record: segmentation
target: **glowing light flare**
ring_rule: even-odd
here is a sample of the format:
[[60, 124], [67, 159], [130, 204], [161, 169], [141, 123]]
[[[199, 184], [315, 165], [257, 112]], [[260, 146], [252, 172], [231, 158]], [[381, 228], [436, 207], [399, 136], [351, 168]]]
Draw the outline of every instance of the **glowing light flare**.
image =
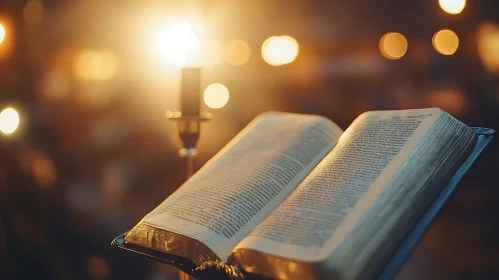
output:
[[407, 51], [408, 47], [408, 42], [404, 35], [396, 32], [391, 32], [384, 34], [380, 40], [379, 45], [380, 50], [383, 56], [387, 57], [386, 58], [394, 60], [399, 59], [405, 55]]
[[44, 12], [44, 8], [43, 3], [39, 0], [30, 0], [28, 1], [27, 1], [23, 9], [23, 15], [25, 22], [29, 25], [33, 25], [38, 23], [42, 20]]
[[0, 114], [0, 131], [6, 135], [11, 134], [16, 131], [20, 123], [20, 118], [18, 112], [13, 108], [8, 108], [4, 109]]
[[0, 45], [1, 45], [5, 38], [6, 32], [5, 28], [0, 22]]
[[479, 28], [477, 34], [477, 48], [479, 56], [486, 69], [490, 72], [494, 74], [499, 74], [499, 26], [494, 23], [483, 23]]
[[448, 29], [442, 29], [437, 32], [433, 35], [432, 42], [434, 49], [438, 52], [443, 55], [452, 55], [457, 51], [459, 44], [459, 39], [457, 35], [452, 31]]
[[83, 79], [90, 80], [107, 80], [111, 78], [116, 74], [118, 67], [118, 62], [117, 58], [115, 54], [109, 51], [100, 51], [86, 50], [79, 53], [75, 59], [73, 67], [76, 75]]
[[216, 109], [224, 107], [227, 103], [229, 99], [229, 91], [225, 85], [218, 83], [214, 83], [212, 84], [211, 84], [205, 89], [204, 94], [204, 101], [207, 106], [211, 108]]
[[185, 20], [175, 20], [163, 28], [159, 29], [155, 34], [155, 46], [158, 53], [166, 60], [173, 62], [179, 66], [183, 66], [194, 63], [199, 57], [201, 50], [201, 44], [199, 36], [195, 31], [195, 30], [189, 22]]
[[246, 63], [249, 59], [251, 54], [251, 51], [249, 46], [245, 41], [241, 40], [233, 40], [228, 43], [225, 50], [226, 58], [225, 58], [228, 63], [232, 65], [242, 65]]
[[273, 66], [278, 66], [291, 63], [295, 60], [299, 52], [299, 46], [296, 40], [289, 36], [273, 36], [264, 41], [261, 50], [263, 59], [269, 64]]
[[446, 12], [454, 15], [459, 14], [462, 12], [466, 5], [466, 0], [439, 0], [439, 4], [441, 9]]

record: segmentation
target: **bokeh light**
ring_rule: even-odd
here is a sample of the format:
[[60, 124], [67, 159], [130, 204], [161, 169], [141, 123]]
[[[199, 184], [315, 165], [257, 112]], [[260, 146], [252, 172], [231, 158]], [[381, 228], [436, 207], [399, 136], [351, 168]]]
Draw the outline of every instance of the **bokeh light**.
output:
[[426, 104], [424, 105], [427, 107], [438, 107], [455, 116], [461, 115], [466, 109], [468, 103], [464, 93], [462, 90], [454, 86], [444, 86], [431, 91], [425, 97]]
[[77, 182], [67, 185], [67, 191], [65, 197], [67, 204], [72, 210], [77, 211], [90, 211], [98, 206], [100, 197], [97, 191], [92, 183], [86, 182]]
[[3, 40], [4, 42], [6, 32], [4, 27], [0, 22], [0, 44], [2, 44]]
[[77, 76], [83, 79], [89, 80], [93, 79], [98, 80], [107, 80], [111, 78], [116, 74], [118, 67], [118, 60], [115, 54], [109, 51], [104, 51], [84, 50], [77, 55], [74, 62], [73, 68]]
[[439, 0], [439, 4], [442, 10], [450, 14], [458, 14], [462, 12], [466, 5], [466, 0]]
[[226, 56], [226, 60], [229, 64], [234, 65], [243, 65], [249, 60], [251, 53], [249, 45], [244, 41], [242, 40], [232, 40], [227, 44], [225, 52]]
[[43, 3], [39, 0], [30, 0], [28, 1], [27, 1], [23, 9], [23, 15], [25, 22], [29, 25], [33, 25], [38, 23], [42, 20], [44, 12], [44, 8]]
[[52, 101], [63, 100], [69, 96], [71, 91], [72, 83], [72, 79], [69, 72], [60, 69], [54, 68], [50, 69], [43, 74], [41, 78], [40, 89], [40, 94], [43, 99], [47, 101]]
[[43, 189], [49, 189], [53, 187], [57, 180], [57, 171], [55, 166], [49, 155], [45, 153], [36, 153], [32, 159], [31, 166], [33, 178], [39, 188]]
[[264, 41], [262, 48], [262, 56], [265, 61], [269, 64], [273, 66], [277, 66], [291, 63], [295, 60], [299, 52], [299, 46], [296, 40], [289, 36], [273, 36]]
[[212, 84], [211, 84], [205, 89], [204, 94], [204, 101], [207, 106], [211, 108], [216, 109], [224, 107], [227, 103], [229, 99], [229, 91], [225, 85], [218, 83], [214, 83]]
[[184, 66], [195, 62], [199, 57], [201, 49], [200, 39], [189, 22], [182, 20], [175, 20], [165, 27], [157, 31], [155, 35], [155, 46], [158, 53], [166, 60], [173, 62], [179, 66]]
[[57, 180], [57, 170], [53, 161], [49, 153], [29, 147], [23, 149], [20, 155], [20, 162], [21, 166], [26, 173], [32, 176], [35, 183], [41, 189], [48, 189], [52, 188], [55, 184]]
[[380, 50], [383, 55], [387, 58], [392, 60], [399, 59], [404, 56], [408, 48], [408, 44], [407, 40], [404, 35], [394, 32], [390, 32], [385, 34], [384, 34], [380, 40], [379, 45]]
[[9, 107], [9, 108], [4, 109], [0, 114], [0, 131], [4, 133], [5, 134], [10, 134], [14, 132], [18, 127], [20, 122], [20, 118], [18, 112], [14, 109]]
[[100, 70], [101, 64], [98, 54], [93, 51], [89, 50], [85, 50], [80, 53], [76, 58], [74, 64], [74, 70], [77, 75], [78, 76], [83, 79], [91, 79], [95, 78]]
[[97, 279], [100, 280], [108, 278], [111, 272], [109, 266], [108, 262], [103, 258], [100, 256], [95, 255], [90, 257], [89, 257], [87, 261], [87, 269], [88, 273], [93, 279]]
[[488, 22], [481, 25], [478, 30], [477, 35], [477, 49], [481, 60], [485, 67], [490, 73], [495, 74], [499, 74], [499, 27], [496, 23]]
[[442, 29], [434, 34], [432, 41], [433, 46], [436, 51], [443, 55], [451, 55], [453, 54], [457, 51], [459, 43], [459, 39], [457, 35], [452, 31], [448, 29]]
[[102, 67], [100, 70], [99, 74], [97, 75], [97, 79], [102, 80], [107, 80], [111, 78], [116, 74], [118, 67], [118, 60], [116, 56], [113, 52], [108, 51], [104, 51], [100, 53], [100, 57], [102, 65]]

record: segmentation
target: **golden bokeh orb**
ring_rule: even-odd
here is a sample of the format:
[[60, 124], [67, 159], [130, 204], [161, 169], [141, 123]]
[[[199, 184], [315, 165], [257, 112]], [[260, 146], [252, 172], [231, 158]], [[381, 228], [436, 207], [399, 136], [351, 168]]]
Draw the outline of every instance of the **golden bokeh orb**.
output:
[[442, 10], [450, 14], [457, 15], [455, 14], [459, 14], [462, 12], [466, 5], [466, 0], [439, 0], [439, 5]]
[[269, 38], [263, 43], [261, 52], [264, 60], [270, 65], [274, 66], [278, 66], [291, 63], [295, 60], [298, 55], [299, 51], [299, 46], [297, 41], [293, 38], [289, 36], [285, 35], [283, 36], [273, 36]]
[[394, 32], [391, 32], [384, 34], [380, 40], [379, 45], [380, 50], [383, 56], [387, 57], [386, 58], [394, 60], [402, 58], [406, 53], [408, 49], [408, 42], [404, 35], [400, 33]]
[[10, 107], [5, 109], [0, 113], [0, 131], [5, 134], [11, 134], [16, 131], [20, 123], [20, 118], [18, 112], [13, 108]]
[[491, 22], [487, 22], [480, 25], [477, 34], [477, 50], [481, 60], [485, 67], [488, 71], [494, 74], [499, 74], [499, 26], [496, 24]]
[[5, 28], [0, 22], [0, 43], [1, 45], [3, 41], [4, 41], [6, 33]]
[[234, 65], [243, 65], [249, 60], [251, 53], [249, 45], [244, 41], [242, 40], [231, 40], [227, 45], [225, 51], [226, 56], [225, 59], [229, 64]]
[[224, 107], [227, 103], [229, 99], [229, 91], [225, 85], [218, 83], [214, 83], [212, 84], [211, 84], [205, 89], [204, 94], [204, 101], [207, 106], [213, 109], [218, 109]]
[[34, 25], [38, 23], [42, 20], [44, 13], [44, 7], [43, 3], [39, 0], [28, 0], [24, 6], [23, 11], [23, 16], [26, 23], [26, 24], [30, 25]]
[[76, 57], [74, 61], [73, 67], [74, 71], [79, 78], [86, 80], [108, 80], [115, 76], [118, 69], [118, 61], [117, 57], [112, 51], [82, 50]]
[[452, 55], [457, 51], [459, 44], [459, 39], [458, 37], [452, 30], [448, 29], [443, 29], [438, 31], [433, 35], [432, 42], [434, 49], [439, 53], [443, 55], [448, 55], [446, 56]]
[[113, 52], [109, 51], [103, 51], [99, 53], [100, 57], [100, 58], [102, 66], [96, 78], [100, 80], [106, 80], [110, 79], [115, 76], [116, 73], [118, 69], [118, 61], [117, 57]]

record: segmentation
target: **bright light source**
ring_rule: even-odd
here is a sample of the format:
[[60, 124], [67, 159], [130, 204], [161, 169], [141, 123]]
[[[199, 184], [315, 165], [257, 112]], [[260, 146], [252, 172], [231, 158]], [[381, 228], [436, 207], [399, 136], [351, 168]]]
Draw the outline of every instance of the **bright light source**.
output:
[[217, 83], [213, 83], [206, 88], [204, 92], [204, 101], [207, 106], [211, 108], [216, 109], [224, 107], [227, 103], [229, 99], [229, 90], [223, 84]]
[[439, 0], [439, 4], [442, 10], [450, 14], [458, 14], [462, 12], [466, 5], [466, 0]]
[[6, 32], [4, 27], [1, 23], [0, 25], [0, 44], [2, 43], [5, 37], [5, 34]]
[[236, 65], [242, 65], [246, 63], [249, 59], [250, 57], [250, 48], [248, 44], [244, 41], [242, 40], [233, 40], [228, 43], [226, 47], [226, 60], [229, 64]]
[[23, 9], [23, 15], [25, 22], [29, 25], [33, 25], [38, 23], [42, 20], [44, 12], [44, 8], [43, 3], [39, 0], [30, 0], [28, 1], [27, 1]]
[[80, 78], [88, 80], [92, 79], [101, 80], [107, 80], [111, 78], [116, 74], [118, 67], [118, 62], [117, 58], [115, 54], [109, 51], [103, 51], [83, 50], [75, 59], [73, 67], [75, 72]]
[[448, 29], [443, 29], [435, 33], [432, 39], [433, 46], [437, 52], [438, 52], [443, 55], [451, 55], [455, 53], [458, 48], [459, 43], [459, 39], [457, 35], [452, 31]]
[[287, 64], [293, 62], [296, 58], [299, 51], [299, 47], [297, 41], [293, 38], [289, 36], [274, 36], [269, 38], [263, 43], [262, 48], [262, 56], [265, 61], [270, 65], [277, 66]]
[[9, 107], [9, 108], [4, 109], [0, 114], [0, 131], [1, 131], [5, 134], [10, 134], [14, 132], [18, 127], [20, 122], [20, 120], [18, 112], [14, 109]]
[[200, 39], [189, 22], [182, 20], [171, 21], [170, 24], [156, 32], [155, 37], [155, 46], [158, 53], [167, 60], [175, 63], [181, 67], [194, 62], [199, 56], [201, 48], [200, 43]]
[[394, 32], [390, 32], [382, 36], [379, 43], [379, 47], [382, 54], [387, 58], [392, 60], [399, 59], [404, 56], [407, 51], [408, 47], [408, 43], [406, 38], [402, 34]]
[[486, 69], [490, 72], [494, 74], [499, 74], [499, 26], [494, 23], [484, 23], [479, 27], [477, 35], [477, 48], [480, 58]]

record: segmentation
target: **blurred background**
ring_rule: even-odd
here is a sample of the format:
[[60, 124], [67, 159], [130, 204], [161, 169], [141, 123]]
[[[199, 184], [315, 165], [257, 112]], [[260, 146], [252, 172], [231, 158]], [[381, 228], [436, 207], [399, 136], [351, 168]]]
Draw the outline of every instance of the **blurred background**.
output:
[[[167, 121], [166, 110], [180, 110], [180, 67], [202, 67], [202, 112], [212, 112], [212, 121], [203, 124], [196, 163], [198, 169], [259, 113], [275, 110], [325, 115], [345, 129], [361, 113], [368, 110], [440, 107], [471, 126], [499, 127], [499, 0], [429, 0], [323, 0], [319, 1], [281, 0], [207, 0], [203, 1], [129, 0], [1, 0], [0, 8], [0, 279], [178, 279], [176, 269], [109, 247], [113, 238], [130, 228], [179, 186], [184, 181], [185, 171], [177, 151], [181, 147], [176, 123]], [[499, 172], [499, 151], [494, 142], [470, 171], [399, 275], [398, 279], [499, 279]]]

